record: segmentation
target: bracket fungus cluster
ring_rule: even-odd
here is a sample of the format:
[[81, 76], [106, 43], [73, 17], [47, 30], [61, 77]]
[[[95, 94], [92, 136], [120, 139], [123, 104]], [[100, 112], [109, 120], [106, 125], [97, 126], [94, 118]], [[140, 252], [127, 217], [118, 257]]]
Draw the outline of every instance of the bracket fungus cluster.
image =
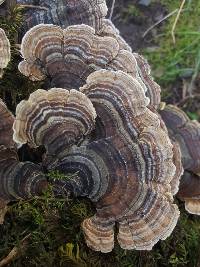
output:
[[11, 55], [10, 52], [10, 43], [3, 29], [0, 28], [0, 78], [2, 78], [3, 74], [3, 69], [6, 68], [10, 60]]
[[[45, 171], [57, 170], [65, 174], [76, 173], [71, 180], [53, 181], [53, 185], [79, 196], [88, 197], [96, 206], [96, 215], [83, 221], [82, 227], [88, 246], [97, 251], [110, 252], [114, 246], [114, 226], [118, 226], [117, 240], [123, 249], [149, 250], [160, 240], [167, 238], [173, 230], [179, 217], [179, 210], [173, 199], [176, 192], [186, 203], [186, 208], [189, 212], [200, 214], [199, 176], [200, 172], [199, 144], [200, 128], [198, 123], [189, 121], [185, 114], [175, 107], [168, 106], [158, 114], [158, 107], [160, 103], [160, 86], [151, 78], [150, 67], [144, 58], [131, 50], [111, 21], [105, 19], [107, 8], [104, 0], [86, 0], [52, 1], [40, 0], [39, 3], [42, 8], [29, 10], [26, 14], [24, 29], [28, 30], [22, 39], [21, 50], [23, 60], [18, 67], [20, 72], [34, 81], [45, 81], [49, 90], [38, 89], [30, 95], [29, 99], [18, 103], [15, 119], [4, 104], [0, 102], [0, 205], [3, 214], [8, 201], [40, 194], [47, 186]], [[40, 165], [29, 162], [19, 162], [16, 144], [25, 144], [34, 148], [45, 146], [45, 152]], [[1, 55], [8, 54], [9, 44], [0, 40], [0, 44], [4, 51]], [[32, 0], [17, 0], [18, 3], [34, 4]], [[1, 60], [0, 70], [6, 66], [5, 61]], [[185, 173], [180, 182], [184, 167]], [[194, 190], [189, 192], [188, 187]]]
[[167, 105], [160, 113], [168, 129], [169, 133], [171, 139], [179, 143], [181, 151], [182, 161], [183, 167], [185, 172], [181, 180], [178, 196], [185, 201], [185, 206], [187, 211], [193, 214], [200, 215], [200, 148], [200, 123], [194, 120], [192, 122], [189, 118], [181, 109], [172, 105]]
[[99, 69], [118, 70], [122, 70], [138, 80], [150, 98], [150, 104], [156, 107], [160, 101], [160, 87], [152, 80], [150, 73], [150, 67], [144, 58], [124, 48], [116, 32], [116, 35], [104, 36], [96, 34], [92, 27], [82, 24], [83, 25], [70, 26], [63, 30], [58, 26], [47, 24], [40, 24], [30, 29], [23, 38], [21, 48], [21, 52], [24, 59], [19, 65], [20, 72], [34, 81], [48, 79], [51, 87], [71, 89], [71, 88], [78, 89], [84, 85], [89, 74]]
[[[17, 145], [13, 139], [13, 129], [14, 117], [9, 111], [6, 106], [0, 98], [0, 186], [0, 224], [4, 223], [3, 222], [5, 213], [7, 209], [7, 204], [9, 201], [28, 197], [37, 195], [41, 193], [47, 186], [46, 178], [42, 173], [40, 167], [30, 162], [20, 162], [17, 153]], [[2, 77], [3, 70], [7, 65], [10, 59], [10, 43], [6, 36], [5, 32], [0, 28], [0, 74]]]
[[6, 204], [10, 201], [18, 199], [22, 199], [41, 194], [43, 190], [47, 187], [46, 177], [42, 174], [41, 169], [39, 166], [30, 162], [20, 162], [17, 153], [17, 146], [13, 139], [13, 127], [14, 119], [13, 115], [9, 112], [5, 104], [0, 99], [0, 223], [3, 223], [4, 216], [6, 211]]
[[[96, 203], [97, 213], [91, 218], [86, 219], [82, 225], [88, 246], [98, 251], [107, 252], [111, 251], [114, 245], [114, 227], [117, 222], [119, 226], [118, 241], [121, 247], [125, 249], [151, 249], [154, 244], [170, 235], [176, 224], [179, 214], [178, 208], [173, 202], [173, 196], [177, 191], [181, 171], [180, 157], [175, 146], [171, 143], [166, 129], [156, 110], [160, 100], [160, 88], [153, 80], [150, 75], [150, 68], [147, 62], [137, 54], [132, 53], [113, 25], [105, 20], [102, 29], [97, 32], [91, 27], [83, 24], [63, 28], [50, 24], [40, 24], [30, 29], [22, 39], [21, 52], [24, 59], [19, 65], [19, 70], [33, 81], [48, 79], [50, 85], [57, 87], [47, 91], [39, 90], [33, 93], [27, 101], [23, 101], [17, 106], [14, 127], [14, 140], [21, 144], [27, 143], [34, 147], [44, 145], [46, 149], [46, 154], [43, 159], [43, 166], [48, 170], [58, 170], [65, 173], [79, 173], [74, 178], [64, 184], [65, 188], [79, 196], [86, 196]], [[83, 142], [86, 135], [87, 141]]]
[[[173, 202], [172, 186], [178, 187], [171, 183], [176, 173], [173, 156], [173, 147], [166, 130], [161, 124], [159, 116], [148, 108], [149, 98], [145, 96], [144, 89], [137, 79], [121, 71], [99, 70], [89, 75], [84, 86], [80, 88], [80, 92], [73, 90], [69, 91], [62, 89], [52, 89], [48, 91], [40, 90], [32, 93], [28, 101], [24, 101], [17, 106], [16, 120], [14, 126], [14, 138], [17, 142], [28, 143], [38, 146], [42, 144], [46, 147], [47, 154], [42, 164], [49, 170], [58, 170], [64, 173], [79, 173], [75, 178], [65, 183], [65, 187], [76, 195], [89, 197], [96, 204], [97, 212], [93, 217], [85, 220], [82, 225], [88, 246], [98, 251], [107, 252], [111, 251], [114, 245], [114, 232], [113, 228], [116, 222], [119, 223], [118, 241], [123, 249], [150, 249], [160, 239], [164, 239], [172, 232], [179, 216], [178, 208]], [[94, 124], [95, 113], [100, 121], [98, 138], [94, 138], [86, 144], [76, 144], [79, 134], [89, 134]], [[72, 94], [76, 94], [77, 98], [72, 97], [73, 101], [65, 100]], [[81, 132], [79, 122], [85, 126]], [[176, 183], [179, 184], [179, 177], [176, 176]], [[70, 146], [69, 139], [74, 144]], [[84, 101], [79, 100], [79, 95]]]
[[85, 24], [91, 26], [98, 31], [102, 26], [102, 22], [103, 18], [107, 15], [107, 6], [105, 0], [53, 0], [55, 1], [49, 0], [41, 0], [37, 1], [38, 8], [33, 8], [33, 6], [37, 2], [33, 0], [17, 0], [17, 4], [26, 4], [26, 6], [30, 5], [30, 9], [26, 11], [22, 32], [24, 33], [31, 28], [36, 25], [41, 24], [49, 24], [51, 23], [55, 25], [61, 26], [62, 28], [66, 28], [67, 26], [72, 25]]

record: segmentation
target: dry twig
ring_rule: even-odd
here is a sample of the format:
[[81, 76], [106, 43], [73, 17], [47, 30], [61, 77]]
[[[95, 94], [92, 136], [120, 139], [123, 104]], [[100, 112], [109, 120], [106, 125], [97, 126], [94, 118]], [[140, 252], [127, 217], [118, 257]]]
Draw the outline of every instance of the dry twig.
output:
[[42, 7], [35, 5], [24, 4], [20, 4], [17, 6], [24, 8], [32, 8], [37, 9], [44, 10], [48, 11], [48, 8], [44, 7]]
[[19, 246], [15, 246], [5, 258], [0, 261], [0, 267], [3, 267], [9, 264], [15, 259], [19, 256], [22, 251], [25, 250], [28, 244], [28, 239], [30, 238], [31, 234], [29, 234], [23, 238], [20, 243]]
[[144, 32], [142, 36], [143, 38], [155, 27], [165, 20], [173, 15], [177, 12], [178, 12], [178, 9], [177, 9], [173, 11], [167, 15], [157, 22], [150, 27]]
[[195, 94], [193, 95], [189, 95], [187, 96], [177, 103], [175, 104], [178, 106], [183, 106], [185, 103], [186, 102], [191, 99], [198, 98], [200, 99], [200, 94]]
[[174, 45], [175, 43], [175, 32], [174, 34], [176, 26], [180, 16], [182, 10], [185, 3], [185, 0], [182, 0], [180, 7], [178, 11], [178, 13], [175, 19], [174, 23], [172, 27], [171, 33], [173, 41]]
[[109, 19], [111, 20], [113, 15], [115, 3], [115, 0], [113, 0], [112, 3], [110, 14]]
[[8, 209], [8, 206], [5, 204], [8, 204], [4, 201], [0, 199], [0, 225], [3, 224], [5, 215]]

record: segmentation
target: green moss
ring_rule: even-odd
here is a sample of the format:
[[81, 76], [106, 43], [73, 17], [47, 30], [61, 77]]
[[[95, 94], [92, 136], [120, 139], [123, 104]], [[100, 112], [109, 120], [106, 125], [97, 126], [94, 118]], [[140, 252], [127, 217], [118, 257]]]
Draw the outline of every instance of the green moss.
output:
[[23, 20], [23, 8], [20, 7], [20, 6], [16, 6], [14, 7], [10, 7], [7, 16], [1, 16], [0, 19], [0, 28], [3, 28], [5, 31], [8, 37], [11, 41], [12, 45], [14, 45], [14, 41], [16, 41], [18, 31], [22, 24]]
[[78, 172], [71, 174], [70, 173], [67, 175], [63, 174], [56, 170], [54, 170], [52, 171], [47, 174], [47, 178], [48, 176], [50, 181], [51, 179], [64, 180], [69, 180], [77, 176], [78, 174]]
[[4, 29], [10, 41], [11, 45], [11, 60], [7, 68], [5, 69], [3, 79], [0, 80], [0, 98], [4, 99], [10, 109], [14, 111], [17, 104], [23, 99], [27, 98], [30, 94], [32, 92], [41, 87], [41, 83], [37, 82], [33, 83], [27, 78], [22, 75], [18, 70], [18, 64], [21, 60], [21, 58], [19, 50], [19, 46], [17, 42], [17, 33], [19, 29], [22, 24], [23, 18], [23, 9], [19, 7], [15, 7], [9, 10], [9, 15], [5, 17], [1, 16], [0, 19], [0, 28]]
[[195, 112], [192, 112], [188, 111], [186, 112], [190, 119], [193, 120], [199, 120], [200, 118], [200, 114], [199, 114]]
[[20, 267], [27, 266], [31, 267], [42, 266], [88, 266], [110, 267], [114, 266], [118, 267], [171, 267], [180, 267], [184, 266], [193, 267], [197, 266], [200, 249], [199, 245], [200, 241], [200, 219], [196, 216], [192, 216], [187, 214], [181, 204], [179, 204], [181, 211], [181, 216], [177, 225], [173, 233], [167, 240], [159, 242], [151, 251], [126, 251], [121, 249], [117, 243], [113, 251], [107, 255], [97, 252], [91, 250], [86, 246], [81, 228], [82, 221], [95, 213], [95, 209], [88, 200], [79, 198], [74, 199], [68, 198], [54, 199], [50, 189], [40, 198], [35, 198], [29, 201], [24, 201], [11, 205], [5, 221], [4, 225], [0, 227], [0, 258], [5, 257], [10, 250], [16, 245], [26, 236], [30, 234], [27, 249], [23, 251], [21, 256], [10, 265]]
[[[199, 45], [200, 39], [199, 25], [200, 9], [200, 1], [196, 0], [190, 0], [185, 3], [183, 12], [181, 14], [175, 29], [176, 42], [174, 45], [171, 34], [172, 26], [176, 17], [177, 13], [165, 20], [164, 25], [161, 29], [160, 34], [157, 35], [154, 40], [156, 44], [155, 49], [146, 50], [144, 51], [145, 55], [148, 59], [151, 65], [153, 70], [153, 74], [158, 82], [160, 84], [165, 86], [174, 81], [179, 77], [191, 77], [195, 72], [199, 71], [200, 49]], [[165, 5], [169, 13], [175, 10], [180, 7], [180, 1], [168, 0], [162, 0], [158, 1]]]

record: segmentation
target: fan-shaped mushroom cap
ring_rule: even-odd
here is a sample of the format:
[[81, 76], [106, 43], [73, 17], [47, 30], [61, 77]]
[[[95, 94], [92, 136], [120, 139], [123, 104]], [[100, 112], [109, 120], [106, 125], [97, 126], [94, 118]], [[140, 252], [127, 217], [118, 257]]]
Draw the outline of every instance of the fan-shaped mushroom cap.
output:
[[[101, 37], [95, 34], [94, 29], [86, 25], [81, 25], [71, 26], [64, 30], [57, 26], [41, 24], [32, 28], [23, 38], [21, 51], [24, 61], [19, 64], [19, 70], [25, 75], [34, 80], [42, 80], [46, 76], [51, 79], [51, 84], [56, 87], [66, 88], [68, 89], [73, 88], [77, 89], [84, 84], [89, 74], [99, 69], [121, 70], [128, 73], [140, 82], [145, 91], [147, 90], [151, 90], [151, 85], [149, 81], [153, 81], [146, 71], [145, 75], [141, 75], [137, 59], [131, 52], [120, 48], [119, 38], [111, 37]], [[156, 104], [153, 97], [150, 98], [153, 105]], [[157, 93], [159, 96], [159, 92], [157, 89]], [[152, 95], [151, 91], [148, 95]]]
[[19, 199], [26, 199], [31, 197], [40, 195], [43, 191], [47, 189], [48, 185], [45, 175], [42, 173], [41, 168], [37, 165], [30, 162], [25, 162], [23, 163], [19, 161], [16, 150], [13, 148], [8, 148], [4, 145], [0, 145], [0, 224], [2, 224], [4, 219], [5, 214], [7, 210], [6, 206], [9, 201]]
[[3, 69], [7, 67], [8, 63], [10, 60], [11, 55], [10, 54], [10, 43], [3, 29], [0, 28], [0, 78], [2, 77], [3, 73]]
[[[98, 31], [101, 27], [102, 23], [102, 19], [106, 16], [107, 12], [107, 6], [105, 0], [70, 0], [64, 1], [66, 0], [39, 0], [38, 6], [41, 8], [34, 8], [36, 9], [30, 8], [25, 14], [25, 20], [23, 26], [22, 32], [24, 33], [28, 30], [34, 26], [42, 23], [47, 24], [51, 23], [65, 28], [70, 25], [84, 24], [89, 25], [93, 27]], [[17, 0], [17, 4], [35, 5], [35, 1], [31, 0]]]
[[193, 173], [185, 171], [183, 176], [182, 176], [179, 188], [179, 191], [177, 195], [181, 200], [185, 201], [185, 208], [188, 212], [193, 214], [200, 215], [200, 177], [197, 175], [196, 175]]
[[46, 71], [41, 68], [43, 67], [39, 65], [41, 64], [36, 64], [30, 61], [31, 62], [25, 61], [23, 61], [19, 63], [18, 67], [19, 71], [23, 73], [25, 76], [29, 77], [30, 80], [35, 81], [40, 81], [45, 79], [46, 77], [45, 72]]
[[142, 56], [137, 53], [133, 53], [134, 56], [137, 62], [139, 75], [146, 86], [147, 88], [147, 95], [150, 99], [150, 104], [156, 107], [160, 104], [160, 94], [161, 90], [159, 85], [154, 81], [151, 75], [151, 69], [146, 59]]
[[33, 196], [40, 195], [43, 191], [43, 190], [47, 189], [47, 183], [46, 178], [42, 172], [39, 166], [30, 162], [19, 162], [19, 160], [15, 149], [6, 148], [4, 145], [0, 145], [0, 198], [8, 201], [18, 199], [25, 199]]
[[179, 144], [176, 142], [172, 142], [173, 144], [173, 162], [176, 167], [176, 172], [173, 179], [172, 180], [170, 184], [171, 186], [172, 194], [175, 195], [176, 195], [179, 190], [179, 183], [177, 181], [178, 178], [180, 183], [181, 181], [184, 170], [182, 165], [181, 156], [181, 150]]
[[3, 219], [7, 209], [6, 205], [9, 201], [14, 199], [25, 198], [36, 195], [40, 194], [47, 186], [46, 178], [42, 173], [40, 169], [37, 165], [27, 162], [23, 163], [19, 162], [16, 146], [13, 140], [13, 125], [14, 119], [13, 115], [9, 112], [5, 104], [0, 99], [0, 224], [3, 223]]
[[168, 129], [171, 138], [179, 143], [180, 147], [183, 166], [185, 171], [183, 177], [181, 178], [179, 190], [177, 195], [180, 199], [185, 201], [185, 207], [188, 212], [195, 214], [200, 215], [200, 178], [198, 174], [200, 174], [200, 124], [196, 121], [191, 121], [187, 115], [183, 111], [177, 107], [172, 105], [167, 105], [160, 113]]
[[131, 48], [121, 36], [118, 29], [115, 26], [112, 22], [111, 20], [107, 19], [103, 19], [102, 26], [98, 32], [98, 35], [103, 36], [109, 36], [115, 38], [118, 42], [121, 50], [122, 49], [127, 50], [127, 51], [132, 52], [132, 50]]
[[6, 106], [0, 98], [0, 145], [4, 145], [7, 147], [15, 147], [15, 144], [12, 137], [13, 135], [13, 129], [12, 129], [14, 121], [14, 117], [11, 113], [7, 108]]
[[198, 174], [200, 171], [200, 124], [196, 121], [191, 121], [187, 115], [182, 110], [175, 106], [171, 105], [167, 105], [164, 109], [160, 111], [160, 113], [168, 129], [171, 138], [179, 143], [181, 149], [182, 157], [182, 161], [184, 170], [188, 170]]
[[178, 208], [173, 202], [173, 191], [171, 187], [172, 179], [174, 188], [176, 188], [180, 177], [173, 178], [177, 174], [174, 163], [173, 146], [166, 131], [162, 129], [159, 116], [148, 109], [149, 100], [139, 82], [131, 76], [120, 71], [115, 72], [104, 70], [93, 72], [88, 78], [86, 85], [81, 88], [82, 92], [86, 94], [94, 105], [102, 129], [97, 139], [85, 145], [74, 146], [70, 149], [62, 148], [57, 156], [45, 166], [50, 170], [55, 169], [65, 173], [79, 172], [77, 177], [64, 183], [66, 187], [78, 195], [87, 196], [96, 203], [97, 212], [95, 216], [84, 221], [82, 225], [88, 246], [95, 250], [105, 252], [111, 251], [114, 245], [114, 235], [113, 228], [115, 221], [119, 223], [118, 241], [123, 249], [133, 249], [150, 250], [159, 239], [164, 239], [169, 236], [176, 224], [179, 214]]
[[14, 125], [14, 140], [19, 143], [23, 144], [28, 142], [31, 146], [36, 147], [44, 144], [48, 153], [52, 155], [57, 154], [62, 148], [73, 144], [81, 139], [85, 135], [89, 134], [93, 129], [95, 121], [96, 113], [90, 100], [83, 94], [75, 90], [68, 91], [60, 88], [54, 88], [47, 91], [40, 89], [31, 94], [28, 101], [23, 101], [16, 107], [16, 119]]
[[[36, 65], [35, 69], [44, 69], [44, 75], [47, 74], [51, 79], [52, 84], [57, 87], [66, 88], [78, 88], [83, 85], [87, 76], [96, 69], [105, 67], [117, 54], [119, 50], [119, 45], [115, 39], [108, 37], [105, 38], [96, 36], [93, 28], [85, 25], [71, 26], [64, 30], [57, 26], [40, 24], [34, 27], [29, 31], [27, 32], [22, 41], [21, 53], [26, 62], [26, 70], [28, 64]], [[27, 71], [23, 69], [24, 65], [20, 65], [19, 69], [23, 74], [27, 75]], [[37, 79], [43, 78], [41, 73]], [[36, 78], [35, 72], [33, 76], [35, 80]]]
[[[0, 146], [15, 147], [14, 142], [12, 138], [13, 132], [12, 128], [14, 120], [14, 119], [13, 115], [9, 112], [6, 106], [0, 98]], [[6, 215], [7, 209], [7, 202], [6, 200], [1, 198], [1, 195], [0, 197], [0, 224], [3, 224], [5, 213]], [[0, 196], [1, 194], [1, 185], [0, 187]], [[0, 181], [1, 183], [1, 179]]]

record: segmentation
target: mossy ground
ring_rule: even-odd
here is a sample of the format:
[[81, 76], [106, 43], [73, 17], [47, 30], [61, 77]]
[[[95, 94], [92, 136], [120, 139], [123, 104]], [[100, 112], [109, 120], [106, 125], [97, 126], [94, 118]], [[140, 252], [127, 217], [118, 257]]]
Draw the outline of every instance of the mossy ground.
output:
[[[50, 188], [42, 197], [10, 204], [8, 212], [6, 216], [4, 225], [0, 226], [0, 259], [4, 258], [15, 246], [19, 246], [24, 237], [28, 237], [26, 245], [21, 250], [21, 254], [9, 265], [19, 267], [28, 267], [87, 266], [94, 266], [105, 267], [109, 266], [124, 267], [145, 267], [180, 266], [197, 267], [200, 262], [200, 217], [187, 214], [184, 209], [183, 203], [176, 201], [180, 208], [181, 215], [177, 225], [173, 233], [167, 240], [159, 242], [150, 252], [128, 251], [123, 251], [116, 243], [114, 251], [106, 255], [90, 250], [85, 244], [81, 227], [81, 221], [95, 213], [95, 209], [89, 201], [85, 199], [69, 198], [64, 197], [59, 199], [54, 199]], [[166, 21], [153, 41], [155, 49], [150, 52], [148, 49], [143, 51], [150, 61], [155, 77], [167, 91], [165, 91], [164, 97], [175, 93], [169, 91], [169, 85], [188, 75], [187, 79], [191, 80], [193, 74], [198, 71], [199, 49], [199, 40], [200, 36], [199, 31], [200, 2], [196, 0], [186, 2], [185, 10], [181, 15], [176, 28], [176, 45], [173, 44], [170, 32], [175, 17], [172, 17]], [[8, 68], [5, 72], [4, 78], [0, 82], [0, 95], [6, 102], [11, 110], [15, 110], [16, 104], [42, 85], [37, 83], [32, 83], [22, 76], [17, 70], [17, 64], [20, 60], [20, 56], [16, 44], [15, 36], [22, 20], [22, 9], [17, 9], [12, 12], [9, 18], [0, 19], [0, 27], [4, 28], [10, 38], [12, 46], [12, 60]], [[169, 12], [179, 7], [181, 1], [165, 0], [161, 0]], [[190, 112], [190, 117], [199, 116], [195, 110], [189, 109], [187, 104], [186, 111]], [[132, 8], [135, 16], [141, 13]], [[130, 17], [130, 9], [128, 14]]]
[[4, 225], [0, 227], [0, 258], [4, 257], [11, 251], [13, 247], [19, 245], [21, 241], [25, 236], [29, 235], [28, 241], [25, 247], [23, 247], [19, 256], [10, 266], [24, 267], [49, 266], [87, 266], [110, 267], [114, 266], [118, 267], [149, 267], [172, 266], [185, 266], [192, 267], [196, 266], [199, 259], [200, 249], [200, 226], [199, 217], [188, 215], [180, 203], [179, 204], [181, 211], [181, 216], [173, 234], [167, 240], [159, 242], [152, 251], [148, 252], [130, 251], [124, 251], [116, 244], [114, 250], [107, 255], [92, 251], [85, 244], [80, 225], [83, 220], [94, 213], [94, 207], [92, 207], [90, 202], [84, 199], [69, 199], [65, 198], [55, 199], [49, 190], [43, 197], [26, 201], [11, 204]]

